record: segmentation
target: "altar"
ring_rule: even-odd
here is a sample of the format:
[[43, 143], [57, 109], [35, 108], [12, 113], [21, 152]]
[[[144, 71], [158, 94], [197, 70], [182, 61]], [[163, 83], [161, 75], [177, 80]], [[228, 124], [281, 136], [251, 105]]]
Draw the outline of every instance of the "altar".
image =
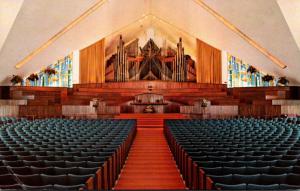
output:
[[146, 93], [142, 94], [136, 95], [134, 101], [130, 104], [132, 105], [134, 109], [134, 113], [164, 113], [164, 107], [169, 104], [165, 102], [163, 96], [163, 95], [151, 93]]

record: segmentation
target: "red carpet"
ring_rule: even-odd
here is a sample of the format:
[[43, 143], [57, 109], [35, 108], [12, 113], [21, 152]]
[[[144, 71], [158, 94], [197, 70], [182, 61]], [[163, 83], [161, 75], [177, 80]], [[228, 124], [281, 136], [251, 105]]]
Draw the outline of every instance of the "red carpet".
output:
[[138, 128], [136, 137], [130, 150], [128, 158], [121, 173], [116, 185], [114, 189], [118, 190], [141, 189], [172, 189], [176, 190], [181, 189], [185, 189], [184, 183], [177, 168], [171, 152], [170, 151], [166, 140], [164, 136], [162, 128]]

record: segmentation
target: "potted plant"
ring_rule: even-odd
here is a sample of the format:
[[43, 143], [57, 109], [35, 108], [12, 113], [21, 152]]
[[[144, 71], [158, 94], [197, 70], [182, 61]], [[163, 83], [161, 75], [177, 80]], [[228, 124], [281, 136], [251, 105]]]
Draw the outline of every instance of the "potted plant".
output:
[[208, 101], [206, 99], [202, 99], [201, 103], [201, 107], [204, 108], [206, 108], [208, 105]]
[[17, 75], [13, 75], [13, 76], [10, 81], [11, 81], [11, 82], [13, 85], [20, 84], [23, 80], [21, 76]]
[[257, 86], [256, 72], [257, 73], [258, 72], [256, 68], [250, 65], [247, 70], [248, 71], [246, 72], [250, 74], [250, 78], [251, 82], [253, 79], [255, 82], [255, 86]]
[[251, 66], [249, 66], [247, 70], [248, 73], [253, 74], [257, 73], [257, 69], [255, 67]]
[[274, 77], [268, 74], [266, 74], [266, 75], [262, 77], [262, 81], [266, 83], [267, 83], [268, 87], [270, 82], [270, 81], [274, 80]]
[[45, 69], [44, 72], [46, 74], [49, 76], [54, 75], [57, 73], [55, 69], [49, 67]]
[[287, 86], [289, 82], [289, 80], [285, 77], [280, 77], [278, 81], [278, 85], [281, 86]]
[[36, 74], [32, 74], [28, 76], [27, 79], [28, 80], [35, 83], [33, 84], [36, 85], [36, 83], [39, 79], [38, 75]]

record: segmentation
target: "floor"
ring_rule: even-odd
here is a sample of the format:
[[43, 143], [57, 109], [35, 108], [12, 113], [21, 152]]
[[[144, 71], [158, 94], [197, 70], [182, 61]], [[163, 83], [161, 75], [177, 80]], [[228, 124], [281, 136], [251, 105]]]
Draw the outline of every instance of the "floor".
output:
[[164, 136], [163, 128], [138, 128], [136, 136], [132, 146], [129, 153], [127, 160], [123, 168], [119, 178], [114, 189], [117, 190], [124, 190], [128, 189], [132, 190], [145, 189], [171, 189], [182, 190], [186, 188], [178, 170], [172, 154], [169, 149], [168, 144]]

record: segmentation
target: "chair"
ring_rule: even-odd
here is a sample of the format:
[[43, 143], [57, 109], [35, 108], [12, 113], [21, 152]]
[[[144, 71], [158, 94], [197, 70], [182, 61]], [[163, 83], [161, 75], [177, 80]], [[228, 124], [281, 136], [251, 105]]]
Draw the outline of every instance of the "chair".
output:
[[66, 168], [67, 167], [86, 167], [87, 166], [87, 162], [86, 161], [76, 162], [69, 161], [65, 161]]
[[45, 186], [42, 181], [41, 176], [38, 174], [33, 174], [31, 175], [16, 175], [19, 180], [26, 186], [31, 186], [33, 188], [37, 186], [37, 187], [40, 186]]
[[232, 175], [209, 175], [209, 176], [213, 181], [215, 183], [230, 184], [232, 184]]
[[20, 160], [31, 161], [36, 161], [37, 160], [36, 156], [30, 155], [26, 156], [18, 156], [19, 161]]
[[284, 184], [280, 184], [279, 187], [280, 190], [299, 190], [300, 189], [300, 185], [296, 185]]
[[9, 169], [5, 166], [0, 166], [0, 175], [10, 174], [10, 173]]
[[248, 175], [257, 174], [268, 173], [270, 168], [270, 166], [266, 166], [264, 167], [246, 167], [245, 174], [250, 174]]
[[99, 162], [87, 161], [86, 164], [87, 169], [88, 168], [101, 167], [103, 166], [104, 162]]
[[53, 161], [56, 159], [55, 156], [36, 156], [37, 161], [38, 160], [42, 160]]
[[7, 174], [3, 175], [0, 175], [0, 188], [3, 189], [8, 189], [10, 187], [18, 185], [18, 183], [15, 178], [12, 174]]
[[69, 174], [68, 177], [68, 181], [69, 185], [78, 185], [82, 184], [84, 185], [89, 178], [94, 176], [94, 174], [80, 175]]
[[60, 160], [69, 161], [74, 161], [74, 157], [72, 156], [55, 156], [55, 160], [59, 160], [58, 161]]
[[300, 174], [297, 174], [291, 173], [287, 175], [286, 182], [284, 183], [291, 185], [295, 185], [300, 187]]
[[257, 184], [248, 184], [247, 186], [247, 190], [278, 190], [279, 188], [279, 184], [271, 184], [267, 185]]
[[98, 167], [92, 168], [79, 167], [78, 170], [78, 175], [82, 175], [95, 174], [99, 168]]
[[75, 162], [88, 161], [92, 161], [93, 157], [91, 156], [84, 156], [80, 157], [78, 156], [74, 156], [73, 159]]
[[75, 185], [70, 185], [72, 186], [68, 185], [62, 185], [54, 184], [53, 188], [55, 189], [53, 190], [78, 190], [83, 189], [81, 190], [86, 190], [85, 184]]
[[285, 183], [287, 178], [287, 174], [271, 175], [267, 174], [263, 174], [260, 176], [259, 183], [264, 185], [279, 184], [283, 184]]
[[232, 180], [234, 184], [240, 184], [244, 183], [249, 184], [253, 184], [257, 183], [260, 177], [260, 174], [247, 175], [235, 174], [233, 175], [232, 176]]
[[247, 186], [247, 185], [243, 183], [244, 184], [225, 184], [217, 183], [216, 182], [215, 187], [222, 189], [220, 190], [246, 190]]
[[30, 175], [35, 173], [32, 173], [31, 168], [27, 166], [23, 166], [25, 167], [10, 167], [11, 171], [15, 174], [22, 175]]
[[50, 167], [50, 166], [53, 167], [62, 167], [62, 168], [66, 166], [65, 161], [49, 161], [45, 160], [44, 162], [45, 166]]
[[41, 174], [41, 178], [44, 185], [52, 185], [56, 184], [63, 185], [68, 185], [68, 180], [67, 175], [49, 175]]
[[298, 174], [300, 174], [300, 166], [294, 166], [293, 169], [293, 173]]
[[12, 161], [7, 161], [3, 160], [2, 162], [5, 166], [14, 167], [21, 167], [25, 166], [24, 162], [22, 160]]
[[263, 160], [267, 161], [278, 160], [282, 158], [284, 156], [282, 155], [265, 155], [263, 159]]
[[265, 161], [258, 160], [258, 162], [257, 160], [255, 166], [258, 167], [275, 166], [274, 165], [276, 164], [277, 160]]
[[0, 155], [0, 160], [13, 161], [14, 161], [18, 160], [18, 156], [16, 155]]
[[225, 174], [245, 174], [246, 168], [247, 167], [223, 167], [222, 172]]
[[55, 175], [71, 174], [78, 174], [79, 171], [78, 167], [66, 167], [68, 168], [55, 167], [54, 170]]
[[20, 184], [14, 184], [10, 185], [0, 185], [0, 189], [3, 190], [1, 189], [6, 190], [19, 190], [23, 189], [22, 185]]
[[293, 166], [297, 163], [297, 159], [293, 159], [295, 160], [278, 160], [276, 164], [276, 166], [280, 167], [284, 167]]
[[26, 166], [42, 167], [45, 167], [45, 165], [44, 161], [23, 161]]
[[299, 159], [300, 157], [300, 155], [284, 155], [282, 159], [285, 160], [290, 160]]
[[283, 167], [278, 167], [272, 166], [274, 167], [270, 167], [269, 174], [280, 175], [278, 174], [291, 173], [293, 170], [293, 166]]
[[21, 188], [24, 190], [52, 190], [55, 188], [51, 185], [44, 185], [38, 186], [36, 185], [32, 186], [24, 184], [23, 184]]
[[33, 174], [42, 174], [51, 175], [55, 175], [54, 168], [52, 167], [36, 167], [32, 166], [30, 167]]
[[255, 156], [251, 155], [246, 155], [245, 157], [245, 161], [249, 161], [262, 160], [264, 156], [262, 155]]
[[[201, 168], [204, 170], [205, 174], [210, 175], [225, 175], [226, 173], [224, 172], [222, 167], [213, 167], [215, 168], [207, 167], [203, 167], [205, 168]], [[232, 173], [227, 173], [230, 174]]]

